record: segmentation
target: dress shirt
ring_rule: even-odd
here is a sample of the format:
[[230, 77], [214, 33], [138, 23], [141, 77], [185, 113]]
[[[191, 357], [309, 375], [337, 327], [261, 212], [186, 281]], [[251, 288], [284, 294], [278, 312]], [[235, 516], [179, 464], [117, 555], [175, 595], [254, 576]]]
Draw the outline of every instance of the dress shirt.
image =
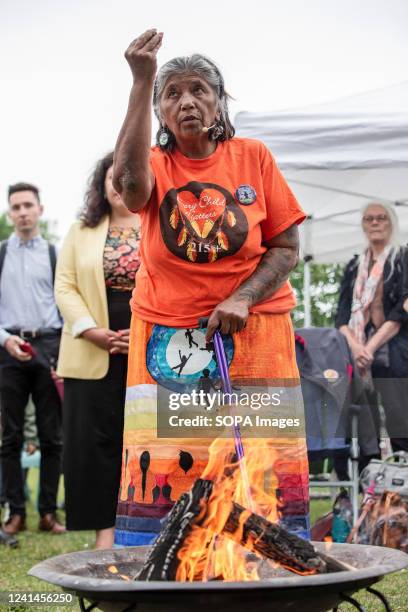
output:
[[61, 329], [62, 321], [55, 303], [54, 294], [52, 272], [47, 241], [39, 235], [25, 242], [14, 233], [8, 239], [6, 255], [1, 275], [0, 290], [0, 345], [3, 346], [10, 334], [5, 330], [14, 328], [33, 330], [41, 328], [48, 328]]

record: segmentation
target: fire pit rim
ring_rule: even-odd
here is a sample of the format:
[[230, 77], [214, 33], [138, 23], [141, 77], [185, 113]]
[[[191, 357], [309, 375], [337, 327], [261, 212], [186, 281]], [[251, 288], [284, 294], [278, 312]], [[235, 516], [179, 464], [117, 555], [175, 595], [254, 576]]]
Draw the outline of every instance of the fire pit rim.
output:
[[[83, 576], [74, 573], [62, 574], [55, 570], [55, 564], [73, 556], [88, 558], [92, 553], [94, 563], [105, 554], [113, 553], [122, 550], [130, 551], [134, 549], [140, 553], [143, 549], [147, 551], [149, 547], [131, 547], [124, 549], [114, 549], [103, 551], [80, 551], [62, 554], [43, 561], [35, 565], [29, 570], [28, 575], [38, 578], [70, 591], [107, 592], [162, 591], [180, 591], [184, 592], [205, 590], [206, 592], [211, 591], [246, 589], [276, 589], [313, 587], [334, 582], [334, 576], [337, 584], [348, 583], [352, 580], [363, 581], [367, 579], [379, 579], [386, 574], [402, 570], [408, 567], [408, 555], [401, 551], [385, 547], [362, 545], [352, 545], [372, 549], [381, 549], [385, 554], [392, 553], [392, 566], [386, 561], [381, 564], [349, 571], [326, 574], [304, 576], [278, 577], [266, 580], [233, 582], [219, 581], [210, 582], [144, 581], [131, 581]], [[323, 543], [315, 542], [316, 548], [324, 552], [326, 547]], [[351, 546], [350, 544], [333, 544], [332, 550], [340, 547]]]

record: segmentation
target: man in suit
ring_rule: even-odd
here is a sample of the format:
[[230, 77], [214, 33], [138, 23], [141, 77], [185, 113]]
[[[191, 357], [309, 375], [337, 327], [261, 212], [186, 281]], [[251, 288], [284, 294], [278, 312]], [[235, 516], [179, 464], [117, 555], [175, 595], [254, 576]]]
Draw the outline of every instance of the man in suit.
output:
[[30, 394], [35, 406], [37, 427], [41, 453], [39, 505], [40, 520], [38, 529], [56, 534], [66, 531], [56, 518], [56, 499], [61, 467], [62, 442], [61, 437], [61, 402], [51, 375], [51, 369], [57, 362], [62, 321], [54, 300], [53, 281], [55, 266], [55, 251], [40, 234], [39, 222], [43, 210], [37, 186], [26, 183], [19, 183], [9, 187], [8, 194], [9, 207], [8, 214], [15, 231], [0, 249], [0, 397], [2, 428], [1, 458], [4, 493], [10, 507], [10, 515], [2, 528], [5, 534], [14, 535], [25, 528], [25, 506], [24, 487], [20, 459], [23, 441], [24, 413]]

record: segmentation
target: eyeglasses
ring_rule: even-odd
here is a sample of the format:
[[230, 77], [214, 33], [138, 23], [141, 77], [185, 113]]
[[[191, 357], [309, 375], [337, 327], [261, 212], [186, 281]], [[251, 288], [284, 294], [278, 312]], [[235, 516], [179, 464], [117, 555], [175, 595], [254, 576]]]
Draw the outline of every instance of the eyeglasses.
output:
[[363, 221], [366, 223], [371, 224], [373, 221], [384, 222], [390, 219], [389, 218], [388, 215], [384, 214], [381, 214], [377, 215], [367, 215], [363, 216]]

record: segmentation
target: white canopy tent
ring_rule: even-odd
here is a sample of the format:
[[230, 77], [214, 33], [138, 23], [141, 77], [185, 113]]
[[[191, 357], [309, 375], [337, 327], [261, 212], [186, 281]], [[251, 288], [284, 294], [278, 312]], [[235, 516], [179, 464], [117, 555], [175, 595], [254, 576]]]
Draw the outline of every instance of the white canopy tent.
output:
[[[282, 111], [260, 113], [242, 112], [237, 114], [235, 121], [238, 136], [260, 139], [267, 145], [309, 218], [301, 227], [301, 249], [304, 259], [322, 263], [346, 262], [355, 252], [360, 252], [364, 243], [360, 223], [360, 210], [366, 203], [383, 201], [394, 205], [399, 218], [402, 244], [408, 242], [408, 81], [390, 87], [345, 98], [329, 103]], [[307, 288], [309, 271], [306, 265], [305, 284]], [[306, 324], [310, 321], [305, 303]]]

